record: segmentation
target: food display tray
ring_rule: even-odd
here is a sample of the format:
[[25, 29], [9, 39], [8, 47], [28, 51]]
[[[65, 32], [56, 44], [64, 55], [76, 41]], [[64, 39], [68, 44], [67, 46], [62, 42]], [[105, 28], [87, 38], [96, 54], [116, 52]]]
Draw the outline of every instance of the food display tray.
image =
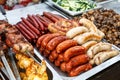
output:
[[[120, 52], [119, 53], [118, 55], [108, 60], [97, 66], [96, 66], [89, 70], [77, 76], [73, 77], [66, 76], [68, 75], [67, 74], [63, 72], [57, 67], [46, 58], [42, 55], [41, 55], [39, 51], [35, 48], [34, 51], [36, 56], [37, 56], [41, 59], [45, 59], [48, 65], [48, 67], [52, 67], [52, 70], [53, 68], [55, 72], [59, 74], [59, 76], [61, 76], [63, 80], [81, 80], [79, 79], [84, 80], [85, 80], [91, 77], [101, 71], [114, 64], [119, 61], [120, 61]], [[113, 44], [112, 49], [119, 50], [120, 51], [120, 49], [114, 45]]]
[[[71, 11], [67, 10], [63, 8], [51, 0], [49, 0], [47, 1], [51, 4], [53, 4], [53, 6], [68, 14], [72, 16], [75, 16], [83, 13], [84, 12], [91, 10], [93, 10], [91, 9], [84, 11], [77, 11], [79, 12]], [[101, 5], [96, 3], [96, 7], [94, 8], [93, 9], [97, 9], [103, 7]]]

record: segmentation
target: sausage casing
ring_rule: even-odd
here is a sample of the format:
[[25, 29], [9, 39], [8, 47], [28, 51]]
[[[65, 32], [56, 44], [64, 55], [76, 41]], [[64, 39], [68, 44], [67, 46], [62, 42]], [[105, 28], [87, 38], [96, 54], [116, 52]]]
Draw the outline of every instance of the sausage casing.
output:
[[65, 62], [69, 61], [70, 58], [81, 54], [85, 54], [86, 51], [84, 47], [80, 46], [76, 46], [72, 47], [68, 49], [64, 52], [64, 61], [67, 61]]
[[83, 72], [84, 72], [92, 68], [92, 65], [88, 63], [87, 64], [81, 65], [77, 67], [72, 69], [69, 74], [69, 76], [72, 76], [70, 77], [75, 76], [76, 76]]
[[39, 48], [43, 40], [48, 34], [44, 34], [46, 35], [42, 35], [42, 36], [38, 38], [37, 42], [36, 47]]
[[73, 46], [76, 46], [77, 44], [77, 42], [73, 40], [66, 40], [62, 42], [56, 47], [56, 49], [57, 53], [61, 53], [65, 51], [67, 49]]
[[69, 39], [65, 36], [60, 36], [56, 37], [49, 41], [49, 42], [46, 47], [46, 49], [50, 50], [54, 50], [58, 44], [67, 39]]
[[67, 63], [66, 64], [66, 71], [69, 72], [70, 72], [72, 68], [77, 66], [80, 65], [87, 63], [89, 61], [89, 57], [85, 54], [84, 54], [71, 58], [71, 60]]
[[46, 46], [50, 40], [54, 38], [55, 37], [60, 36], [60, 34], [56, 33], [52, 34], [50, 34], [44, 38], [41, 44], [42, 47], [45, 48], [46, 48]]

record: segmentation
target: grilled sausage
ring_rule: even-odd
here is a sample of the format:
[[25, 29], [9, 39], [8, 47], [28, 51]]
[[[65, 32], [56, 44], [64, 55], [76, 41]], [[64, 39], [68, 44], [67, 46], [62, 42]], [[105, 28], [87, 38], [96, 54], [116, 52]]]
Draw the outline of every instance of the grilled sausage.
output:
[[38, 38], [36, 46], [38, 49], [40, 47], [43, 40], [47, 35], [48, 37], [48, 34], [44, 34], [46, 35], [42, 35], [42, 36]]
[[88, 63], [87, 64], [81, 65], [77, 67], [72, 69], [69, 74], [70, 77], [71, 75], [71, 77], [79, 75], [81, 73], [91, 69], [92, 67], [92, 65]]
[[66, 70], [66, 63], [64, 62], [60, 64], [60, 68], [64, 73]]
[[54, 50], [58, 44], [67, 39], [69, 39], [65, 36], [59, 36], [57, 37], [56, 37], [49, 41], [46, 47], [46, 49], [50, 50]]
[[67, 63], [66, 64], [66, 71], [69, 72], [70, 72], [72, 68], [77, 66], [80, 65], [87, 63], [89, 61], [89, 57], [85, 54], [84, 54], [71, 58], [71, 60]]
[[68, 49], [64, 52], [64, 61], [66, 61], [66, 62], [70, 60], [70, 58], [78, 55], [85, 54], [86, 51], [84, 47], [80, 46], [76, 46], [72, 47]]
[[89, 30], [85, 27], [81, 26], [80, 27], [76, 27], [69, 30], [66, 34], [67, 37], [72, 38], [73, 38], [77, 35], [87, 32]]
[[66, 40], [62, 42], [56, 47], [56, 49], [57, 53], [61, 53], [65, 51], [67, 49], [73, 46], [76, 46], [77, 44], [77, 42], [73, 40]]
[[82, 46], [86, 48], [86, 51], [92, 46], [98, 43], [95, 41], [89, 41], [85, 43], [82, 45]]
[[90, 62], [91, 64], [95, 64], [98, 65], [105, 61], [106, 60], [115, 56], [119, 54], [119, 51], [115, 50], [109, 50], [111, 51], [106, 51], [100, 52], [97, 54], [95, 56]]
[[60, 34], [56, 33], [52, 34], [47, 34], [49, 35], [45, 37], [42, 42], [41, 45], [43, 48], [46, 48], [46, 46], [50, 40], [54, 38], [55, 37], [60, 36]]
[[90, 58], [92, 58], [99, 52], [103, 51], [107, 51], [111, 50], [112, 46], [112, 44], [100, 42], [101, 43], [99, 43], [95, 45], [94, 45], [88, 49], [87, 54]]
[[31, 28], [36, 34], [40, 35], [40, 33], [38, 29], [34, 27], [31, 23], [24, 18], [21, 18], [23, 22]]
[[77, 36], [78, 37], [73, 39], [75, 40], [79, 43], [77, 44], [83, 44], [87, 42], [87, 41], [94, 40], [99, 42], [100, 40], [101, 42], [102, 37], [95, 33], [91, 32], [87, 32], [81, 35]]

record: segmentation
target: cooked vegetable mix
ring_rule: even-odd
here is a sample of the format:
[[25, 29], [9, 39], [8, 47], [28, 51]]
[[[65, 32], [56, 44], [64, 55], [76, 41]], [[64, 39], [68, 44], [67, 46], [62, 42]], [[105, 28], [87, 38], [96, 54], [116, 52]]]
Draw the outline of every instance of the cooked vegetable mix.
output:
[[95, 7], [97, 5], [95, 3], [91, 2], [90, 2], [87, 0], [53, 0], [56, 4], [57, 2], [57, 4], [65, 9], [72, 11], [83, 11], [91, 9]]

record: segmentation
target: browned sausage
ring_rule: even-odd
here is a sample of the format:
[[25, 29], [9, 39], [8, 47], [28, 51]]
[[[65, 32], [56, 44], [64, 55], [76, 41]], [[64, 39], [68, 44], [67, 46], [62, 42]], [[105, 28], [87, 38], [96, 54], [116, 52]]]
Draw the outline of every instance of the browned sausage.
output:
[[17, 25], [27, 34], [29, 34], [27, 35], [33, 39], [35, 39], [35, 36], [30, 32], [20, 23]]
[[49, 57], [49, 60], [52, 62], [54, 62], [54, 58], [51, 54]]
[[45, 30], [44, 25], [40, 22], [38, 17], [34, 15], [31, 16], [37, 21], [37, 22], [39, 26], [39, 29], [43, 31]]
[[31, 28], [36, 34], [40, 35], [40, 33], [38, 29], [34, 27], [31, 23], [24, 18], [21, 18], [23, 22]]
[[66, 62], [70, 60], [70, 58], [81, 54], [85, 54], [86, 51], [84, 47], [80, 46], [76, 46], [72, 47], [68, 49], [64, 52], [64, 61], [66, 61]]
[[43, 53], [45, 57], [48, 57], [51, 52], [51, 51], [48, 50], [44, 48], [44, 52]]
[[56, 37], [49, 41], [49, 42], [46, 47], [46, 49], [50, 50], [54, 50], [58, 44], [67, 39], [69, 39], [65, 36], [60, 36]]
[[28, 15], [28, 17], [32, 22], [37, 29], [39, 29], [39, 26], [37, 22], [33, 17], [33, 16], [28, 14], [27, 17]]
[[60, 21], [58, 20], [54, 17], [51, 15], [47, 13], [49, 12], [43, 12], [43, 15], [47, 17], [53, 21], [54, 22]]
[[64, 18], [58, 15], [56, 15], [50, 14], [53, 15], [56, 19], [60, 20], [64, 19]]
[[62, 53], [60, 55], [59, 53], [57, 60], [60, 60], [58, 61], [62, 62], [64, 61], [64, 57]]
[[57, 53], [61, 53], [65, 51], [67, 49], [73, 46], [76, 46], [77, 44], [77, 42], [73, 40], [66, 40], [62, 42], [56, 47]]
[[55, 60], [55, 66], [60, 66], [60, 61], [59, 60]]
[[49, 23], [41, 19], [41, 16], [39, 14], [35, 15], [39, 18], [40, 22], [41, 22], [45, 25], [44, 26], [48, 27]]
[[64, 19], [64, 18], [58, 15], [53, 14], [49, 12], [46, 13], [52, 16], [58, 20], [60, 20]]
[[38, 38], [36, 46], [38, 49], [40, 47], [43, 40], [48, 34], [44, 34], [46, 35], [42, 35], [42, 36]]
[[27, 35], [29, 34], [27, 34], [17, 25], [15, 25], [16, 27], [22, 34], [28, 41], [31, 41], [31, 38]]
[[42, 47], [40, 47], [39, 50], [40, 53], [43, 54], [44, 48]]
[[26, 20], [30, 22], [32, 24], [34, 23], [27, 17]]
[[60, 68], [64, 73], [66, 70], [66, 63], [64, 62], [60, 64]]
[[54, 38], [55, 37], [60, 36], [60, 34], [56, 33], [54, 34], [48, 34], [43, 40], [41, 44], [42, 47], [45, 48], [46, 48], [46, 46], [50, 40]]
[[25, 26], [23, 27], [25, 27], [34, 35], [37, 40], [38, 36], [38, 35], [28, 27], [25, 23], [21, 21], [20, 23], [23, 25]]
[[41, 16], [50, 23], [53, 23], [53, 21], [52, 21], [48, 18], [45, 16]]
[[87, 64], [81, 65], [72, 69], [69, 74], [70, 77], [71, 75], [71, 77], [79, 75], [81, 73], [91, 69], [92, 67], [92, 65], [88, 63]]
[[58, 58], [58, 52], [57, 54], [56, 50], [53, 50], [50, 55], [52, 55], [54, 59], [54, 60]]
[[70, 72], [72, 68], [77, 66], [80, 65], [87, 63], [89, 61], [89, 57], [85, 54], [84, 54], [71, 58], [71, 60], [67, 63], [66, 64], [66, 71], [69, 72]]

